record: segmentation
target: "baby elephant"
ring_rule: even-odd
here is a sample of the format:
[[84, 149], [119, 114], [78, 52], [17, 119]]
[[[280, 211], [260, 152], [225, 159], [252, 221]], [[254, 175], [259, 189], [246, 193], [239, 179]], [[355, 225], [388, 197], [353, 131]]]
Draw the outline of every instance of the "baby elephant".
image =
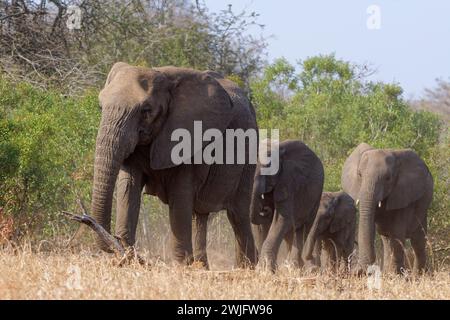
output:
[[[317, 214], [306, 241], [303, 257], [304, 261], [308, 264], [320, 265], [325, 266], [338, 267], [342, 259], [346, 261], [353, 250], [355, 238], [356, 220], [356, 209], [353, 199], [346, 193], [342, 191], [340, 192], [323, 192], [320, 204]], [[320, 261], [321, 254], [325, 261]], [[313, 251], [315, 256], [317, 257], [313, 257]]]
[[279, 146], [279, 171], [268, 174], [264, 171], [274, 163], [262, 164], [261, 157], [256, 169], [250, 210], [256, 242], [260, 256], [257, 267], [268, 268], [273, 272], [276, 267], [276, 261], [278, 252], [283, 239], [287, 242], [293, 262], [300, 266], [304, 264], [301, 257], [304, 241], [313, 222], [318, 208], [323, 188], [324, 174], [322, 163], [312, 150], [299, 140], [287, 140], [277, 144], [268, 140], [270, 156], [274, 156], [274, 146]]

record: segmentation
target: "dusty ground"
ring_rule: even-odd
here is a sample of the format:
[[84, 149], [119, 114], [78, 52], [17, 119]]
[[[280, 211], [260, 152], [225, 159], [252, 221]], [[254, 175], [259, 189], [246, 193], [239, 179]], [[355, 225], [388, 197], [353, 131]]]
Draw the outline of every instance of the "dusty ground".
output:
[[374, 278], [358, 278], [328, 274], [309, 274], [284, 266], [274, 275], [247, 270], [221, 270], [205, 271], [193, 268], [177, 267], [156, 261], [151, 268], [135, 264], [119, 267], [115, 263], [111, 256], [84, 251], [73, 253], [68, 251], [60, 252], [53, 251], [37, 253], [25, 247], [19, 250], [0, 250], [0, 299], [7, 299], [450, 299], [450, 272], [442, 270], [416, 279], [407, 280], [396, 276], [383, 276], [379, 282], [373, 282]]

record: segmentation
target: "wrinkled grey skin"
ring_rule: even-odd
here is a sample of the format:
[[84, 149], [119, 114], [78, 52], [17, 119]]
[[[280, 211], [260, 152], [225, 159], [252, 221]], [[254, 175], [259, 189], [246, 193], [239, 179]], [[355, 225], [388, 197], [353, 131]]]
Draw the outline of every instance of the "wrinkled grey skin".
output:
[[278, 251], [282, 240], [286, 240], [290, 251], [292, 261], [299, 266], [303, 265], [302, 255], [303, 245], [316, 214], [319, 205], [323, 187], [324, 173], [321, 161], [305, 144], [297, 140], [287, 140], [280, 143], [280, 168], [277, 174], [270, 176], [261, 175], [261, 164], [257, 165], [254, 181], [250, 211], [258, 250], [260, 254], [258, 265], [259, 268], [275, 270]]
[[384, 252], [383, 263], [383, 270], [393, 269], [400, 274], [404, 265], [404, 245], [406, 239], [410, 239], [415, 254], [414, 267], [414, 272], [421, 272], [425, 269], [426, 257], [427, 212], [432, 200], [433, 190], [433, 179], [426, 165], [414, 151], [407, 149], [376, 149], [362, 142], [352, 153], [345, 162], [342, 175], [342, 188], [359, 204], [358, 257], [358, 273], [362, 273], [367, 267], [375, 262], [375, 251], [374, 247], [375, 233], [375, 226], [382, 239]]
[[116, 235], [124, 240], [130, 247], [134, 244], [142, 191], [145, 185], [146, 193], [156, 196], [169, 206], [170, 234], [175, 260], [181, 263], [193, 262], [192, 227], [193, 215], [203, 217], [209, 213], [225, 209], [237, 239], [237, 261], [240, 266], [255, 264], [256, 257], [248, 210], [250, 202], [255, 165], [245, 164], [234, 165], [174, 164], [171, 159], [172, 148], [180, 141], [171, 141], [171, 135], [174, 129], [184, 128], [193, 135], [194, 120], [202, 120], [203, 131], [214, 127], [223, 132], [228, 128], [257, 128], [254, 110], [244, 93], [232, 82], [213, 72], [204, 72], [174, 67], [150, 68], [134, 67], [124, 63], [116, 63], [110, 71], [105, 86], [99, 96], [102, 113], [96, 144], [92, 204], [92, 215], [106, 230], [110, 231], [113, 190], [117, 179], [117, 208]]
[[[316, 217], [308, 235], [303, 253], [303, 258], [305, 262], [309, 261], [313, 264], [319, 266], [338, 267], [341, 260], [347, 261], [353, 250], [355, 240], [356, 222], [356, 209], [353, 199], [342, 190], [341, 192], [323, 192], [320, 204]], [[320, 260], [321, 254], [325, 261]]]

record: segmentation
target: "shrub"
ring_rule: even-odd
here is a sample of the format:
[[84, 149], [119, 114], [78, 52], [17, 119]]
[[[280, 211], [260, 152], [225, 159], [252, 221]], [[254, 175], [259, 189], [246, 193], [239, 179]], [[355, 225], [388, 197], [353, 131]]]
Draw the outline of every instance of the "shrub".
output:
[[55, 215], [59, 210], [72, 207], [77, 193], [86, 198], [90, 192], [94, 146], [94, 141], [99, 120], [99, 112], [97, 108], [97, 98], [95, 92], [87, 93], [82, 99], [66, 98], [55, 92], [39, 90], [27, 84], [13, 85], [0, 78], [0, 134], [2, 138], [0, 145], [1, 170], [0, 179], [0, 207], [4, 207], [5, 212], [13, 217], [19, 232], [40, 227], [46, 232], [51, 232], [49, 226]]
[[252, 100], [257, 110], [259, 128], [279, 128], [281, 139], [291, 138], [302, 140], [314, 150], [323, 161], [325, 169], [325, 190], [330, 191], [340, 190], [341, 170], [345, 159], [359, 143], [365, 142], [379, 148], [412, 148], [425, 160], [431, 171], [435, 180], [435, 196], [429, 215], [431, 232], [445, 234], [448, 240], [448, 227], [450, 222], [449, 183], [448, 173], [450, 170], [448, 140], [439, 144], [439, 136], [444, 129], [438, 117], [430, 112], [422, 111], [414, 112], [402, 96], [402, 90], [400, 85], [366, 81], [365, 76], [371, 71], [364, 67], [336, 59], [333, 54], [309, 58], [299, 64], [300, 73], [296, 74], [293, 66], [282, 58], [266, 68], [262, 76], [252, 82]]

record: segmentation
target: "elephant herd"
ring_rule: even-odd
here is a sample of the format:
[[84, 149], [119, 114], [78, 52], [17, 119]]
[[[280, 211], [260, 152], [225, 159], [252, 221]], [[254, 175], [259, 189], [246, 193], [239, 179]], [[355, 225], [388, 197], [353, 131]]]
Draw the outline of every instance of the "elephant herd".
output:
[[[267, 140], [269, 154], [275, 146], [279, 151], [279, 170], [273, 175], [262, 174], [265, 164], [258, 162], [252, 163], [247, 149], [244, 163], [193, 163], [189, 160], [178, 165], [171, 158], [176, 142], [172, 140], [174, 130], [181, 129], [195, 135], [194, 122], [201, 121], [204, 130], [213, 129], [223, 132], [229, 129], [258, 130], [255, 112], [245, 93], [233, 82], [214, 72], [172, 67], [150, 68], [136, 67], [120, 62], [113, 66], [99, 97], [102, 114], [96, 142], [93, 189], [91, 211], [97, 222], [110, 232], [113, 193], [116, 185], [116, 236], [129, 246], [134, 245], [142, 192], [156, 196], [169, 207], [170, 235], [174, 258], [178, 263], [189, 264], [199, 260], [208, 268], [206, 248], [208, 213], [225, 210], [236, 239], [236, 262], [241, 267], [256, 266], [274, 271], [280, 246], [284, 239], [287, 245], [292, 262], [299, 267], [338, 265], [342, 260], [347, 261], [357, 240], [358, 248], [354, 271], [361, 273], [375, 261], [375, 230], [380, 234], [383, 244], [383, 268], [403, 272], [405, 258], [404, 251], [405, 241], [409, 239], [415, 255], [414, 271], [424, 271], [426, 260], [427, 210], [432, 200], [433, 179], [425, 163], [412, 150], [377, 149], [363, 143], [356, 147], [345, 162], [341, 181], [343, 192], [323, 192], [324, 170], [321, 161], [310, 148], [297, 139], [280, 142]], [[106, 251], [106, 245], [98, 237], [97, 244]], [[359, 222], [356, 214], [359, 206]]]

